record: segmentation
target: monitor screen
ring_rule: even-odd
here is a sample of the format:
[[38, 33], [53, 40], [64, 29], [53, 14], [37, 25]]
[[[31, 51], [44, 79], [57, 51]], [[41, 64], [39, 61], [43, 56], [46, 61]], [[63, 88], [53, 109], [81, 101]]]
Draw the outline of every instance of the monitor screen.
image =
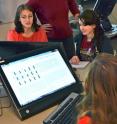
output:
[[36, 55], [12, 62], [10, 62], [6, 64], [1, 65], [1, 67], [7, 78], [9, 82], [9, 83], [13, 90], [21, 106], [25, 105], [33, 101], [41, 98], [46, 95], [50, 94], [60, 89], [70, 85], [76, 82], [75, 78], [73, 76], [65, 63], [58, 50], [56, 49], [53, 51], [48, 51], [48, 52]]
[[[70, 93], [74, 91], [80, 93], [82, 90], [82, 85], [81, 85], [79, 80], [73, 71], [68, 61], [63, 55], [62, 51], [59, 48], [55, 47], [51, 47], [47, 48], [39, 49], [28, 52], [23, 53], [1, 61], [0, 70], [3, 82], [15, 105], [17, 109], [17, 111], [21, 111], [20, 113], [21, 119], [26, 118], [46, 108], [50, 105], [62, 99]], [[26, 113], [27, 110], [30, 110], [30, 113]]]

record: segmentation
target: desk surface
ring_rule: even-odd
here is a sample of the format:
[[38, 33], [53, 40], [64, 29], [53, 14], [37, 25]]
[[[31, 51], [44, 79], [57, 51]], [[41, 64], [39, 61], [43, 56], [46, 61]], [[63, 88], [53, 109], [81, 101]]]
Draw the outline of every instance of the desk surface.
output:
[[[0, 116], [0, 123], [3, 124], [10, 124], [8, 123], [17, 124], [43, 124], [43, 120], [54, 110], [57, 106], [52, 107], [44, 111], [29, 118], [25, 120], [21, 121], [16, 114], [14, 109], [13, 106], [8, 107], [10, 108], [4, 108], [3, 111], [2, 116]], [[8, 104], [10, 103], [8, 98], [6, 96], [6, 99], [5, 97], [3, 101], [2, 99], [2, 105], [6, 106], [10, 106]]]
[[[21, 121], [16, 114], [15, 111], [12, 106], [8, 108], [4, 108], [3, 110], [3, 114], [4, 115], [0, 116], [0, 123], [3, 124], [10, 124], [8, 123], [17, 124], [43, 124], [43, 120], [53, 111], [54, 111], [55, 108], [57, 108], [57, 104], [56, 106], [50, 108], [45, 110], [46, 111], [44, 111], [29, 118], [25, 120]], [[76, 70], [76, 74], [77, 74], [80, 80], [84, 82], [88, 72], [90, 65], [88, 65], [88, 66], [82, 69], [78, 69]], [[1, 98], [3, 99], [0, 98], [0, 102], [2, 102], [2, 105], [7, 106], [9, 106], [10, 102], [8, 98], [8, 97], [3, 98], [5, 99]], [[0, 106], [1, 108], [1, 103]], [[0, 111], [1, 113], [1, 109]]]

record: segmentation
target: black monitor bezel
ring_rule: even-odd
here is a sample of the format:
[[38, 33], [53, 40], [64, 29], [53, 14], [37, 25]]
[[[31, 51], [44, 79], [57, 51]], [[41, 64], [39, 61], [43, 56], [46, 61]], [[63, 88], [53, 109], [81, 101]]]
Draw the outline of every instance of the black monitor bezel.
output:
[[[40, 105], [39, 108], [40, 109], [35, 109], [33, 112], [28, 115], [24, 117], [22, 117], [22, 114], [20, 117], [22, 120], [27, 118], [51, 106], [52, 106], [57, 103], [64, 99], [64, 98], [72, 92], [74, 92], [81, 93], [83, 89], [82, 88], [82, 84], [81, 86], [80, 81], [73, 70], [63, 50], [61, 46], [62, 45], [54, 45], [56, 46], [52, 45], [53, 46], [49, 45], [48, 46], [26, 52], [21, 53], [13, 56], [7, 57], [5, 60], [4, 58], [5, 62], [0, 63], [1, 64], [3, 64], [11, 62], [22, 58], [22, 59], [28, 56], [30, 56], [42, 53], [48, 51], [56, 49], [58, 49], [62, 56], [65, 62], [69, 69], [76, 81], [77, 82], [69, 86], [59, 90], [53, 93], [48, 95], [49, 96], [44, 96], [43, 98], [39, 99], [28, 104], [23, 106], [20, 106], [20, 105], [15, 95], [15, 94], [12, 89], [4, 73], [1, 68], [0, 66], [0, 70], [3, 83], [7, 91], [10, 96], [11, 100], [12, 98], [13, 103], [16, 108], [16, 109], [18, 112], [23, 109], [25, 109], [25, 110], [32, 107], [33, 108], [35, 106]], [[45, 104], [45, 105], [43, 104], [44, 102]], [[51, 101], [48, 101], [49, 100]]]

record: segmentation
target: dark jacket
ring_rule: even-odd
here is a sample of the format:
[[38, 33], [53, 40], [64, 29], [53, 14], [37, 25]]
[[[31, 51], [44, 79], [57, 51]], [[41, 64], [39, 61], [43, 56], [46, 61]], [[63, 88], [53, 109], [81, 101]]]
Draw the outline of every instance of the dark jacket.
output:
[[[102, 36], [100, 36], [100, 42], [99, 46], [97, 46], [96, 41], [95, 39], [94, 41], [94, 45], [93, 46], [95, 50], [97, 47], [97, 51], [100, 53], [101, 52], [113, 54], [113, 50], [110, 39], [108, 38], [104, 35]], [[75, 37], [76, 47], [76, 53], [80, 59], [80, 50], [83, 37], [84, 36], [80, 33]]]

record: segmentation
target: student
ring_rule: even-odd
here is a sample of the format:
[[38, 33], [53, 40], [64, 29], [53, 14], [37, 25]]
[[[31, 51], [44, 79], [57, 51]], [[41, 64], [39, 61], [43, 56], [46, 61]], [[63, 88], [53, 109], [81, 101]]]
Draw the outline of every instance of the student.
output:
[[84, 86], [85, 92], [86, 93], [82, 101], [77, 105], [78, 109], [78, 117], [77, 124], [117, 124], [117, 56], [115, 56], [111, 54], [105, 53], [100, 53], [102, 54], [98, 55], [97, 56], [91, 64], [91, 67], [89, 72]]
[[80, 16], [79, 14], [79, 21], [78, 19], [79, 25], [79, 26], [81, 33], [77, 36], [75, 38], [76, 46], [76, 50], [77, 48], [76, 52], [80, 60], [87, 60], [92, 61], [92, 59], [96, 56], [96, 52], [101, 53], [99, 52], [104, 52], [113, 54], [113, 50], [110, 42], [111, 42], [104, 34], [104, 33], [100, 25], [100, 21], [98, 15], [96, 15], [96, 13], [92, 10], [87, 10], [89, 9], [85, 10], [83, 13], [82, 12]]
[[65, 49], [65, 51], [69, 60], [70, 59], [73, 57], [73, 62], [79, 63], [77, 62], [79, 61], [77, 56], [75, 56], [75, 49], [73, 40], [72, 29], [69, 23], [69, 9], [76, 19], [80, 13], [78, 9], [78, 5], [77, 5], [75, 0], [29, 0], [27, 4], [31, 6], [34, 10], [35, 11], [38, 18], [45, 29], [46, 29], [49, 41], [52, 42], [62, 42]]
[[46, 32], [43, 28], [39, 27], [39, 24], [38, 26], [35, 14], [30, 6], [22, 4], [23, 5], [20, 5], [17, 9], [17, 10], [14, 23], [15, 23], [15, 29], [13, 29], [8, 32], [7, 39], [9, 41], [17, 41], [15, 42], [24, 41], [39, 42], [46, 42], [48, 41], [47, 37]]

